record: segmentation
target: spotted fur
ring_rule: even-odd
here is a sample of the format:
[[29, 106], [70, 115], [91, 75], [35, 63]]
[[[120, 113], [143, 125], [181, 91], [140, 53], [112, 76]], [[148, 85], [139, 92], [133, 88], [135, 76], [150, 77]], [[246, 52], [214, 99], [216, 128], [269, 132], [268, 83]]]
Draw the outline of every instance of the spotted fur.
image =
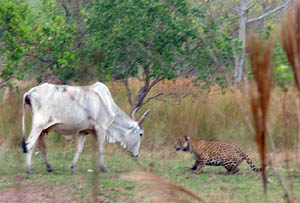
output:
[[234, 174], [240, 171], [238, 166], [244, 159], [252, 169], [253, 171], [257, 172], [261, 170], [254, 165], [251, 160], [240, 148], [233, 144], [229, 142], [223, 141], [207, 141], [199, 139], [195, 139], [185, 136], [179, 139], [176, 143], [174, 147], [176, 151], [190, 151], [195, 161], [194, 166], [190, 169], [197, 173], [201, 173], [204, 166], [206, 165], [219, 166], [224, 166], [227, 170], [228, 174]]

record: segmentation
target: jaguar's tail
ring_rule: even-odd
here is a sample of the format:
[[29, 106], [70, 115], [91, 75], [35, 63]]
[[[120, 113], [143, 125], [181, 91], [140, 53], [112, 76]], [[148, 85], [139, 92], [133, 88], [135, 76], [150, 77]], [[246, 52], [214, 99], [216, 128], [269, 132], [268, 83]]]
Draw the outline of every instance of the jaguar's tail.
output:
[[253, 163], [251, 159], [250, 159], [248, 155], [244, 154], [244, 158], [242, 159], [246, 160], [247, 164], [250, 166], [252, 170], [256, 172], [260, 172], [261, 170], [261, 168], [257, 168]]

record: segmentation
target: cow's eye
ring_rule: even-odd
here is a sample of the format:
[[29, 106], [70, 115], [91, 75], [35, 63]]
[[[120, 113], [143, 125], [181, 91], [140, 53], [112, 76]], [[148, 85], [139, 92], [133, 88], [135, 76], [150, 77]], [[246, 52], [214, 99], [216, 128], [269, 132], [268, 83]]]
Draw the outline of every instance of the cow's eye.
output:
[[140, 137], [144, 136], [143, 135], [143, 133], [140, 133]]

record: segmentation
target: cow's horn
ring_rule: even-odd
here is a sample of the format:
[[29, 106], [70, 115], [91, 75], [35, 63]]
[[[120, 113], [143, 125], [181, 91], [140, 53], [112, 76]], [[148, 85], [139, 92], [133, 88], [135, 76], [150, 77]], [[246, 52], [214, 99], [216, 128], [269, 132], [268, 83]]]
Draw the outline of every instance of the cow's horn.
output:
[[145, 119], [148, 114], [150, 113], [150, 109], [148, 109], [143, 115], [139, 121], [138, 124], [141, 125]]
[[131, 118], [134, 120], [136, 120], [136, 113], [140, 107], [136, 107], [132, 112], [131, 114]]

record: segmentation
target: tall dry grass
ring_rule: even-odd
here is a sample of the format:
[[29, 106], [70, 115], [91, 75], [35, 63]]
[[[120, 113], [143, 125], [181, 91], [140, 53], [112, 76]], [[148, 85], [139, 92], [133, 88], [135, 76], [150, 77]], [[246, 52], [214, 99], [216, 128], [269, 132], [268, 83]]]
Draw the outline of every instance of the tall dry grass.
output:
[[[291, 9], [288, 13], [286, 18], [282, 25], [281, 33], [281, 37], [282, 45], [286, 54], [288, 60], [292, 68], [294, 76], [295, 83], [299, 94], [298, 101], [300, 105], [300, 34], [299, 36], [300, 30], [300, 1], [298, 0], [296, 3], [295, 9]], [[300, 152], [300, 132], [299, 130], [298, 141], [298, 155]], [[299, 117], [300, 115], [300, 107], [297, 108], [298, 114]]]
[[[162, 91], [168, 92], [170, 96], [162, 98], [164, 101], [153, 100], [141, 109], [138, 113], [138, 119], [147, 108], [151, 109], [151, 113], [144, 122], [145, 136], [140, 149], [150, 152], [154, 150], [171, 149], [175, 141], [179, 136], [188, 135], [209, 140], [214, 140], [218, 139], [227, 140], [236, 144], [246, 151], [250, 151], [256, 148], [255, 135], [246, 122], [240, 108], [243, 108], [243, 112], [252, 119], [247, 88], [242, 86], [237, 88], [233, 91], [215, 86], [205, 90], [197, 90], [179, 102], [181, 95], [195, 87], [193, 83], [187, 79], [180, 79], [173, 81], [166, 81], [160, 84], [151, 91], [150, 96]], [[292, 87], [285, 91], [279, 88], [273, 87], [272, 94], [270, 100], [268, 126], [271, 126], [269, 130], [269, 136], [272, 136], [277, 149], [282, 150], [288, 149], [293, 150], [297, 148], [298, 139], [297, 135], [299, 123], [296, 110], [298, 94], [296, 90]], [[4, 101], [0, 102], [0, 141], [1, 145], [8, 149], [14, 149], [19, 146], [21, 135], [21, 127], [22, 95], [30, 87], [21, 87], [19, 93], [16, 93]], [[117, 104], [126, 112], [130, 113], [130, 106], [125, 98], [127, 95], [126, 90], [122, 84], [117, 82], [108, 83], [108, 85]], [[51, 136], [47, 136], [47, 145], [52, 145], [66, 147], [67, 143], [63, 141], [62, 137], [53, 133]], [[30, 130], [30, 115], [27, 111], [26, 125], [28, 134]], [[134, 89], [138, 89], [142, 84], [133, 80], [130, 84]], [[267, 141], [266, 144], [269, 149], [272, 145]]]
[[6, 150], [12, 148], [16, 148], [20, 140], [21, 136], [21, 131], [20, 118], [22, 117], [22, 113], [21, 109], [22, 105], [22, 101], [19, 94], [11, 94], [9, 98], [8, 98], [4, 101], [0, 102], [0, 147], [4, 150]]
[[251, 35], [248, 40], [247, 47], [251, 64], [252, 71], [254, 76], [255, 83], [250, 90], [251, 97], [250, 101], [253, 117], [256, 135], [256, 141], [258, 145], [260, 158], [262, 167], [261, 168], [263, 184], [264, 184], [264, 192], [267, 192], [266, 162], [267, 152], [266, 148], [267, 128], [267, 117], [270, 100], [271, 91], [272, 87], [272, 79], [271, 60], [273, 52], [272, 46], [273, 46], [272, 39], [265, 43], [254, 34]]

